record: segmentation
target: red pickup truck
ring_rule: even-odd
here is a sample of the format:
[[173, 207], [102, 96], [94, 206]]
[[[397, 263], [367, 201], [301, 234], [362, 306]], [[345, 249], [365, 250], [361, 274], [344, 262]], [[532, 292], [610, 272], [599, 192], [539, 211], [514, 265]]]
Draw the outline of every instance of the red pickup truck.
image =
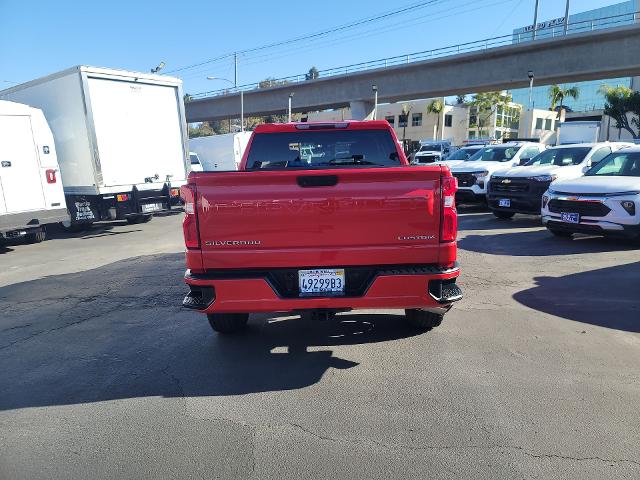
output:
[[321, 316], [353, 309], [405, 309], [408, 323], [425, 330], [438, 326], [453, 303], [463, 297], [456, 282], [460, 270], [456, 260], [457, 215], [454, 200], [457, 183], [446, 166], [409, 166], [394, 132], [386, 121], [351, 122], [334, 123], [297, 123], [260, 125], [254, 131], [238, 171], [191, 173], [181, 193], [185, 204], [184, 230], [187, 270], [184, 278], [190, 289], [182, 305], [206, 314], [213, 329], [224, 334], [238, 330], [246, 325], [250, 312], [311, 312]]

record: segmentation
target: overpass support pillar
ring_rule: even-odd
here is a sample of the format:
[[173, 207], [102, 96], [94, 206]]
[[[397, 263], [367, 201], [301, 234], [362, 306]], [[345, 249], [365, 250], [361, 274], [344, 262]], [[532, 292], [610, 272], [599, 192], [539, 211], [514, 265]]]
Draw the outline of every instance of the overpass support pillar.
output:
[[350, 104], [351, 120], [372, 120], [374, 111], [374, 103], [366, 101], [351, 101]]

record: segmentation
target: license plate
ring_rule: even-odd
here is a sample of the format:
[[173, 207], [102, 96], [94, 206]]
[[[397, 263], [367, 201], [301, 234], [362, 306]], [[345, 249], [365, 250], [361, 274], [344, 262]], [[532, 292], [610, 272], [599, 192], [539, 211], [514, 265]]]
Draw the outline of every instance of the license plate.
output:
[[568, 213], [562, 212], [561, 215], [561, 220], [562, 222], [571, 223], [579, 223], [580, 221], [580, 215], [577, 213]]
[[299, 270], [299, 286], [300, 296], [319, 295], [337, 295], [344, 294], [345, 286], [345, 273], [344, 269], [315, 269], [311, 270]]
[[500, 199], [499, 202], [499, 207], [505, 207], [509, 208], [511, 205], [510, 199]]
[[162, 210], [162, 204], [160, 203], [146, 203], [148, 204], [143, 204], [141, 205], [141, 209], [143, 213], [148, 213]]

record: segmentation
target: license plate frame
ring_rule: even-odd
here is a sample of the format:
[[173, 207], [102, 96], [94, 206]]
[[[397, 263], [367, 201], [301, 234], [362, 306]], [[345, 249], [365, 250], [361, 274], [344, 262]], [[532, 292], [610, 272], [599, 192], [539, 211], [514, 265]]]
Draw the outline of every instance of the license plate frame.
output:
[[140, 205], [142, 214], [143, 213], [150, 213], [157, 212], [162, 210], [162, 203], [160, 202], [154, 202], [152, 203], [145, 203]]
[[580, 214], [578, 213], [565, 212], [561, 212], [561, 221], [565, 223], [578, 224], [580, 223]]
[[298, 271], [298, 280], [299, 296], [303, 297], [316, 296], [345, 296], [345, 268], [319, 268], [317, 269], [306, 269]]
[[510, 208], [511, 206], [511, 199], [505, 198], [501, 198], [500, 200], [499, 198], [498, 206], [504, 208]]

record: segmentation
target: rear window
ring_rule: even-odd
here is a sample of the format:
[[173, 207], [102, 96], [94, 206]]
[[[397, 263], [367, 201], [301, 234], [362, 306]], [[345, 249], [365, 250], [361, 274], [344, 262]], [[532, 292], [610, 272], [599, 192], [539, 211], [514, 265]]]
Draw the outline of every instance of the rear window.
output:
[[197, 154], [189, 154], [190, 161], [191, 165], [199, 165], [200, 163]]
[[329, 131], [309, 131], [255, 134], [250, 148], [246, 166], [246, 170], [269, 169], [284, 169], [288, 168], [301, 169], [329, 168], [361, 166], [372, 167], [399, 166], [400, 162], [395, 144], [390, 133], [385, 130], [333, 130]]

